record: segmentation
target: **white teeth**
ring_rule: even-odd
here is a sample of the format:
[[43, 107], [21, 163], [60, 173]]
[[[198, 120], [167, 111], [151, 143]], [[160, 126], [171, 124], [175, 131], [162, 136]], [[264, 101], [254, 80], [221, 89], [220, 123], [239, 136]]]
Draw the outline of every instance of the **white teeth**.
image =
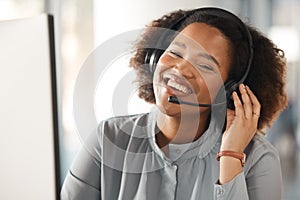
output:
[[176, 89], [186, 94], [190, 93], [190, 91], [186, 86], [182, 85], [181, 85], [177, 83], [171, 79], [167, 82], [167, 85]]

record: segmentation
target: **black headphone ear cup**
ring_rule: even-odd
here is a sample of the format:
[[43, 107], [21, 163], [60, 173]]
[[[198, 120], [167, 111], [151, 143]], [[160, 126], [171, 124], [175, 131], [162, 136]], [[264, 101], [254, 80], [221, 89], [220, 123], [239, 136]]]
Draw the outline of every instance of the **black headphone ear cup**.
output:
[[156, 49], [152, 48], [147, 48], [146, 51], [144, 59], [144, 64], [149, 64], [150, 62], [150, 61], [153, 51]]
[[155, 73], [154, 72], [156, 68], [156, 66], [161, 55], [163, 54], [164, 50], [161, 49], [149, 48], [150, 49], [146, 52], [145, 59], [144, 63], [149, 65], [149, 69], [151, 73]]
[[235, 91], [237, 91], [238, 84], [234, 81], [228, 81], [225, 85], [226, 96], [227, 104], [227, 108], [233, 110], [235, 109], [234, 102], [232, 97], [232, 93]]

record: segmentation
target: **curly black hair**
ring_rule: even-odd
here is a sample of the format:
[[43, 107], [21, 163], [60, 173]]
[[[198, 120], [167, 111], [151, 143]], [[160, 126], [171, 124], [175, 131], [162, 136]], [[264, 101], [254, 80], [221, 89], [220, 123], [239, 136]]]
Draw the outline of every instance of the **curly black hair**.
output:
[[[284, 56], [284, 52], [280, 49], [269, 39], [261, 32], [249, 24], [245, 24], [252, 37], [254, 50], [253, 59], [249, 73], [244, 83], [250, 87], [257, 97], [261, 105], [261, 116], [258, 123], [258, 130], [261, 130], [267, 126], [270, 126], [279, 113], [286, 108], [287, 104], [286, 83], [286, 60]], [[221, 16], [210, 15], [209, 13], [199, 11], [195, 12], [184, 19], [176, 29], [178, 31], [195, 22], [205, 23], [220, 30], [230, 43], [231, 68], [229, 73], [228, 80], [239, 80], [245, 72], [249, 58], [249, 44], [245, 37], [241, 32], [241, 27], [237, 23], [233, 23], [232, 20], [224, 18]], [[150, 103], [155, 103], [155, 99], [152, 81], [153, 77], [153, 73], [145, 63], [145, 59], [148, 49], [144, 47], [149, 47], [153, 42], [158, 41], [161, 36], [159, 32], [152, 29], [155, 28], [168, 28], [173, 23], [187, 15], [192, 10], [177, 10], [161, 17], [153, 21], [147, 26], [145, 31], [134, 47], [133, 55], [130, 60], [130, 66], [134, 68], [137, 74], [138, 93], [139, 97]]]

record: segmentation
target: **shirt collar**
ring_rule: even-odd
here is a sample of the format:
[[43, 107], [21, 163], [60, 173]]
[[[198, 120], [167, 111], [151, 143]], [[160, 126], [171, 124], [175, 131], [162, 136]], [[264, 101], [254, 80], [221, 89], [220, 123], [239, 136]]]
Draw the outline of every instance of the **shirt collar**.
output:
[[[215, 146], [220, 144], [222, 128], [219, 124], [220, 120], [217, 120], [216, 117], [212, 116], [210, 124], [208, 128], [200, 138], [195, 141], [191, 143], [185, 144], [172, 144], [171, 143], [172, 147], [177, 147], [181, 149], [181, 154], [178, 158], [177, 161], [179, 162], [188, 159], [192, 157], [198, 156], [199, 158], [203, 158], [209, 154]], [[164, 153], [158, 146], [155, 139], [155, 136], [158, 132], [159, 131], [156, 125], [157, 115], [158, 110], [156, 109], [149, 113], [148, 124], [152, 125], [148, 126], [149, 130], [147, 131], [149, 135], [149, 141], [151, 145], [151, 146], [155, 152], [157, 154], [163, 159], [168, 162], [172, 162], [172, 160], [164, 154]]]

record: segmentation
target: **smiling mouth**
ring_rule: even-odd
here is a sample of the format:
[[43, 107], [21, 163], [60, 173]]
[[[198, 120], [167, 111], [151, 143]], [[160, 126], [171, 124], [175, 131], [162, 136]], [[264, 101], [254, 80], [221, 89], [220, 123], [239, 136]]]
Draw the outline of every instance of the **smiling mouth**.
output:
[[167, 81], [167, 86], [168, 86], [181, 92], [186, 94], [190, 94], [191, 92], [186, 86], [182, 85], [181, 85], [170, 79], [171, 80]]
[[179, 92], [187, 95], [192, 93], [192, 91], [187, 85], [187, 83], [182, 83], [185, 81], [180, 81], [179, 78], [174, 77], [170, 76], [165, 76], [163, 79], [163, 81], [166, 85], [167, 86], [174, 90], [178, 91]]

